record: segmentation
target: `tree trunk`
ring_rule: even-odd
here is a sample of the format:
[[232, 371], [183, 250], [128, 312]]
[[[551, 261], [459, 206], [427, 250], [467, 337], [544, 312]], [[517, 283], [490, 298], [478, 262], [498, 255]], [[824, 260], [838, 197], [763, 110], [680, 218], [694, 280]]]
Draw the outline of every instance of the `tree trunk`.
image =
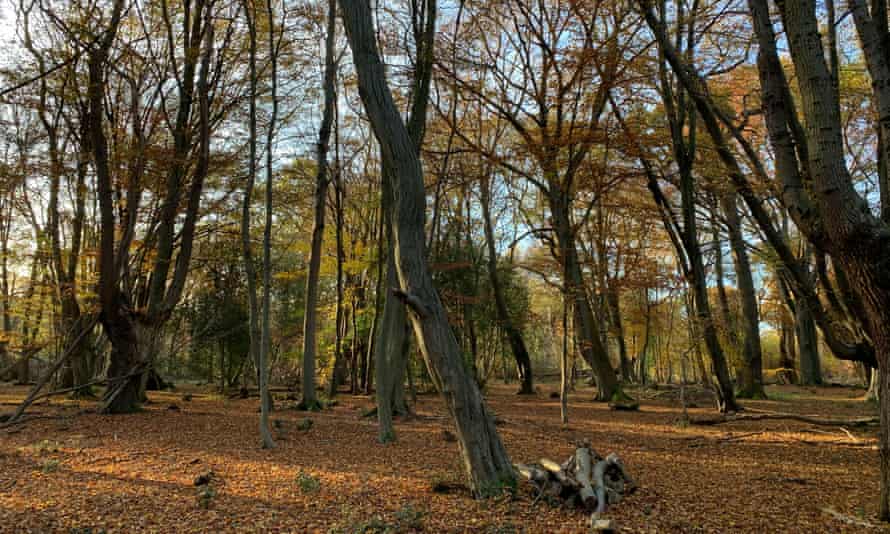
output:
[[693, 289], [696, 318], [703, 339], [710, 355], [717, 380], [717, 393], [718, 411], [738, 411], [732, 383], [730, 378], [725, 354], [718, 338], [716, 325], [712, 314], [707, 291], [707, 279], [698, 238], [695, 210], [694, 179], [692, 174], [691, 161], [679, 162], [681, 186], [681, 198], [683, 217], [683, 243], [691, 268], [689, 283]]
[[620, 306], [620, 294], [613, 279], [607, 282], [606, 292], [607, 305], [611, 316], [611, 321], [615, 338], [618, 345], [619, 353], [619, 361], [623, 380], [630, 382], [636, 381], [633, 366], [628, 357]]
[[876, 368], [871, 368], [869, 371], [868, 388], [866, 392], [865, 399], [867, 401], [878, 403], [880, 399], [880, 371]]
[[[329, 384], [328, 398], [332, 398], [336, 396], [338, 388], [344, 381], [346, 365], [343, 352], [343, 341], [347, 328], [348, 321], [344, 307], [344, 273], [343, 266], [345, 259], [343, 236], [343, 187], [339, 165], [339, 157], [335, 157], [334, 195], [335, 237], [336, 259], [336, 298], [334, 363]], [[339, 155], [338, 141], [339, 143], [338, 122], [336, 115], [334, 119], [335, 137], [335, 154]]]
[[324, 105], [316, 156], [316, 181], [314, 201], [314, 219], [306, 287], [304, 325], [301, 407], [308, 410], [315, 410], [319, 408], [315, 388], [315, 379], [318, 289], [325, 221], [325, 213], [327, 190], [329, 183], [327, 157], [335, 107], [336, 60], [335, 56], [336, 0], [329, 0], [325, 55]]
[[734, 194], [722, 197], [723, 210], [726, 218], [739, 292], [741, 299], [744, 320], [743, 367], [740, 377], [740, 389], [738, 396], [744, 398], [762, 399], [766, 397], [763, 385], [762, 367], [763, 363], [759, 327], [760, 319], [751, 267], [741, 227], [741, 222]]
[[570, 379], [571, 369], [569, 368], [568, 331], [568, 308], [570, 305], [570, 300], [567, 295], [564, 295], [563, 302], [562, 327], [562, 348], [560, 356], [560, 412], [562, 425], [568, 424], [568, 395], [570, 387]]
[[151, 358], [150, 353], [154, 346], [155, 328], [140, 322], [139, 318], [119, 306], [116, 310], [103, 310], [101, 320], [111, 347], [110, 361], [107, 372], [108, 382], [103, 402], [102, 412], [111, 414], [132, 413], [138, 409], [143, 399], [142, 382], [141, 378]]
[[618, 380], [600, 336], [599, 328], [588, 299], [575, 245], [575, 238], [569, 219], [566, 203], [559, 193], [550, 194], [550, 204], [559, 246], [560, 261], [562, 265], [564, 282], [573, 314], [573, 325], [580, 354], [592, 369], [597, 383], [597, 400], [607, 402], [612, 401], [615, 395], [622, 395]]
[[[266, 150], [266, 179], [264, 200], [265, 216], [263, 236], [263, 300], [259, 361], [259, 391], [261, 402], [261, 414], [259, 424], [262, 447], [268, 449], [276, 446], [271, 433], [269, 422], [269, 415], [272, 408], [272, 399], [269, 389], [269, 361], [271, 353], [271, 319], [272, 253], [271, 236], [273, 221], [273, 143], [278, 111], [277, 88], [277, 75], [278, 46], [275, 39], [275, 26], [273, 5], [270, 0], [266, 5], [269, 45], [269, 53], [271, 65], [271, 88], [272, 110], [267, 127]], [[252, 75], [252, 102], [255, 98], [255, 54], [253, 54], [251, 67]], [[255, 51], [256, 12], [254, 8], [251, 48]], [[256, 140], [255, 117], [251, 116], [253, 128], [252, 135]]]
[[374, 357], [376, 380], [376, 393], [378, 421], [378, 439], [382, 444], [396, 440], [392, 420], [393, 414], [404, 402], [404, 382], [409, 341], [406, 329], [407, 321], [404, 304], [398, 301], [391, 290], [399, 286], [391, 219], [393, 199], [391, 185], [392, 176], [390, 167], [384, 160], [383, 168], [381, 212], [384, 219], [384, 237], [387, 244], [386, 275], [386, 294], [376, 336], [376, 349]]
[[796, 304], [796, 334], [798, 342], [799, 364], [800, 372], [799, 381], [801, 385], [818, 385], [822, 383], [821, 368], [817, 332], [813, 318], [807, 303], [801, 299]]
[[409, 314], [421, 352], [426, 360], [430, 372], [443, 397], [456, 426], [456, 433], [471, 492], [481, 497], [499, 494], [507, 487], [516, 483], [512, 465], [479, 390], [461, 364], [460, 350], [450, 326], [444, 308], [433, 285], [425, 254], [424, 215], [425, 201], [423, 172], [408, 131], [397, 109], [386, 82], [383, 65], [378, 54], [369, 0], [342, 0], [341, 10], [358, 77], [359, 92], [374, 132], [386, 160], [393, 170], [395, 256], [399, 282], [398, 294], [411, 309]]

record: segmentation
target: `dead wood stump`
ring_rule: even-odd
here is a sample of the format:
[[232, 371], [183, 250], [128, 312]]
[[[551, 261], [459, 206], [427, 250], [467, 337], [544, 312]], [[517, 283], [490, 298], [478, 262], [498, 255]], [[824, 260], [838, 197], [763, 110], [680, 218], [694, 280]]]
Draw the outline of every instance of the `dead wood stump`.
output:
[[595, 452], [586, 441], [578, 445], [574, 453], [561, 464], [546, 458], [530, 464], [514, 464], [518, 473], [529, 481], [538, 493], [534, 501], [544, 498], [551, 502], [559, 502], [568, 507], [580, 507], [595, 514], [601, 514], [610, 505], [616, 504], [636, 489], [636, 484], [627, 471], [618, 455], [611, 453], [604, 458]]

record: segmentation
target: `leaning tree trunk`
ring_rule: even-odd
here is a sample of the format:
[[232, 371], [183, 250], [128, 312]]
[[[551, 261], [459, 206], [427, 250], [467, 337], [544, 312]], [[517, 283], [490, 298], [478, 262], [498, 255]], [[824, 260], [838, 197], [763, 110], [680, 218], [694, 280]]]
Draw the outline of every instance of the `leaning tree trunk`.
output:
[[395, 256], [400, 285], [396, 291], [410, 309], [409, 316], [414, 329], [419, 347], [427, 363], [431, 376], [441, 392], [449, 412], [454, 421], [462, 458], [472, 492], [479, 497], [501, 492], [505, 484], [513, 485], [515, 475], [509, 458], [478, 388], [461, 364], [460, 349], [449, 324], [445, 310], [434, 287], [426, 259], [424, 227], [425, 194], [421, 164], [385, 79], [384, 68], [378, 53], [369, 0], [341, 0], [341, 11], [358, 78], [359, 92], [373, 130], [386, 160], [393, 170]]

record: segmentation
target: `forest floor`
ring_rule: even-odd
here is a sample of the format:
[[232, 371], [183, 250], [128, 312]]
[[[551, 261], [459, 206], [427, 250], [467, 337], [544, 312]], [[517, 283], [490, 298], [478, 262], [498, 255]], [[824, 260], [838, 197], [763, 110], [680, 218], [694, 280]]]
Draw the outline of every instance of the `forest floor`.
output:
[[[276, 450], [259, 449], [257, 399], [230, 400], [195, 387], [183, 386], [173, 392], [152, 392], [143, 412], [121, 416], [96, 415], [93, 403], [56, 399], [31, 408], [34, 419], [0, 432], [0, 532], [470, 532], [587, 532], [590, 516], [535, 500], [531, 489], [522, 483], [516, 497], [474, 502], [462, 486], [457, 444], [448, 438], [450, 426], [438, 395], [420, 395], [416, 418], [397, 422], [398, 442], [385, 446], [376, 443], [376, 419], [360, 417], [372, 402], [370, 398], [340, 394], [337, 406], [311, 415], [288, 408], [294, 402], [281, 400], [272, 418], [281, 421]], [[514, 462], [532, 462], [544, 456], [561, 462], [572, 453], [576, 440], [588, 439], [599, 454], [618, 453], [640, 488], [605, 514], [624, 532], [881, 532], [876, 519], [879, 462], [874, 429], [822, 427], [786, 420], [745, 421], [713, 426], [678, 426], [680, 410], [675, 389], [630, 390], [641, 399], [640, 412], [611, 411], [605, 404], [592, 402], [593, 390], [584, 387], [570, 397], [568, 427], [559, 424], [559, 401], [549, 397], [555, 386], [544, 384], [537, 396], [516, 396], [513, 386], [494, 386], [486, 394]], [[744, 402], [750, 410], [844, 417], [875, 415], [875, 409], [861, 400], [862, 389], [768, 387], [772, 400]], [[0, 386], [0, 412], [7, 412], [27, 393], [24, 387]], [[212, 469], [213, 494], [199, 497], [195, 477]], [[708, 398], [691, 396], [698, 406], [689, 410], [692, 417], [714, 416]], [[308, 430], [298, 428], [307, 416], [314, 422]], [[444, 494], [433, 490], [436, 485], [453, 488]]]

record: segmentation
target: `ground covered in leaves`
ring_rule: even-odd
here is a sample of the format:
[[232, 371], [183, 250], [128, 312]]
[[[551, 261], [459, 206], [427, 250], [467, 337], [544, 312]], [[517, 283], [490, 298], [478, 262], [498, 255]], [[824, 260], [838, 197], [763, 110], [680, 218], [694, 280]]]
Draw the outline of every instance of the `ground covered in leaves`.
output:
[[[93, 403], [56, 399], [31, 408], [34, 419], [0, 431], [0, 532], [577, 532], [588, 531], [589, 515], [536, 499], [531, 489], [521, 484], [516, 496], [481, 502], [472, 500], [462, 486], [457, 444], [449, 437], [450, 424], [437, 395], [420, 395], [416, 418], [397, 422], [398, 442], [385, 446], [376, 443], [376, 420], [362, 417], [372, 399], [341, 394], [335, 407], [311, 415], [290, 408], [295, 402], [279, 399], [275, 413], [278, 448], [264, 451], [258, 447], [257, 399], [229, 399], [192, 387], [175, 391], [149, 394], [151, 401], [141, 413], [121, 416], [96, 415]], [[537, 396], [516, 396], [511, 386], [495, 386], [487, 396], [513, 461], [529, 463], [545, 456], [561, 462], [573, 452], [575, 442], [587, 438], [598, 453], [618, 452], [641, 488], [606, 513], [623, 532], [681, 531], [764, 532], [880, 531], [875, 515], [879, 465], [874, 429], [823, 427], [783, 420], [749, 421], [702, 427], [677, 424], [681, 412], [676, 389], [631, 390], [641, 401], [640, 412], [611, 411], [605, 404], [592, 402], [593, 390], [581, 389], [571, 397], [569, 426], [559, 423], [559, 401], [549, 396], [555, 387], [544, 384]], [[875, 415], [875, 409], [861, 401], [862, 389], [798, 387], [769, 387], [770, 400], [745, 402], [750, 412], [766, 411], [843, 417]], [[24, 387], [0, 386], [0, 412], [8, 412], [27, 393]], [[690, 394], [692, 418], [713, 415], [707, 396]], [[212, 471], [209, 486], [195, 487], [195, 478]]]

